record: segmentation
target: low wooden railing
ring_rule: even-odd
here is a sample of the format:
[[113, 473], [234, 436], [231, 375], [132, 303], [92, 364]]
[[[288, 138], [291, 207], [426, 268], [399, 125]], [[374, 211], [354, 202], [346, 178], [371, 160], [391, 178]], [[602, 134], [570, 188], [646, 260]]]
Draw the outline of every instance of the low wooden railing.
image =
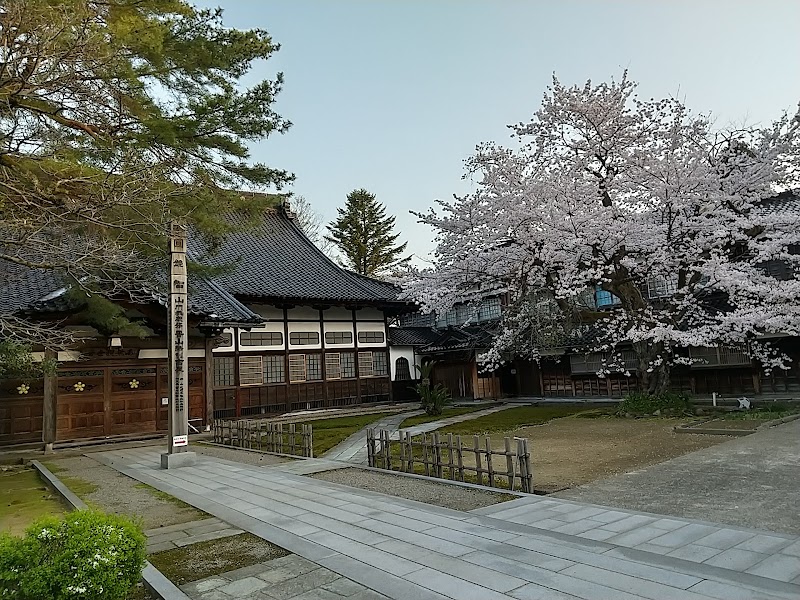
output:
[[[368, 429], [367, 434], [368, 464], [372, 467], [411, 473], [419, 472], [427, 476], [442, 478], [464, 482], [472, 478], [472, 472], [478, 484], [533, 493], [533, 475], [527, 438], [516, 438], [504, 437], [504, 450], [493, 450], [489, 436], [485, 436], [483, 443], [478, 435], [472, 436], [472, 445], [464, 444], [460, 435], [448, 434], [444, 437], [435, 431], [429, 436], [425, 434], [414, 439], [409, 432], [401, 432], [399, 440], [393, 440], [389, 431]], [[474, 458], [474, 465], [465, 464], [465, 456]], [[502, 457], [497, 464], [492, 457]]]
[[216, 420], [212, 422], [213, 441], [218, 444], [284, 454], [289, 454], [307, 457], [313, 457], [313, 430], [311, 424], [277, 423], [265, 420]]

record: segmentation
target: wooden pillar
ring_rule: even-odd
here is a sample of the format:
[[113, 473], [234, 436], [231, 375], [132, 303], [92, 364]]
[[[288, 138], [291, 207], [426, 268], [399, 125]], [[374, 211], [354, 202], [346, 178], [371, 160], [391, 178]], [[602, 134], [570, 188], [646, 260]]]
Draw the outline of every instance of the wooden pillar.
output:
[[[389, 337], [389, 329], [388, 320], [385, 311], [383, 311], [384, 319], [384, 326], [385, 346], [387, 365], [387, 373], [389, 378], [388, 395], [388, 400], [391, 404], [393, 401], [393, 384], [392, 371], [393, 367], [392, 358], [390, 350]], [[413, 365], [409, 367], [413, 370]]]
[[[56, 439], [57, 431], [57, 371], [53, 371], [53, 373], [44, 373], [43, 407], [42, 436], [45, 454], [53, 452], [53, 445]], [[55, 350], [47, 349], [45, 352], [45, 360], [49, 362], [54, 361], [58, 358]]]
[[285, 375], [284, 379], [285, 383], [284, 389], [285, 393], [284, 412], [291, 412], [291, 387], [289, 361], [289, 337], [288, 314], [288, 310], [286, 306], [282, 306], [283, 318], [284, 342], [284, 361]]
[[205, 338], [205, 418], [206, 431], [209, 431], [213, 420], [214, 402], [214, 373], [213, 352], [215, 337], [212, 335]]
[[361, 377], [359, 363], [358, 331], [357, 328], [357, 309], [352, 309], [353, 334], [354, 354], [354, 363], [356, 379], [356, 388], [357, 404], [361, 405]]

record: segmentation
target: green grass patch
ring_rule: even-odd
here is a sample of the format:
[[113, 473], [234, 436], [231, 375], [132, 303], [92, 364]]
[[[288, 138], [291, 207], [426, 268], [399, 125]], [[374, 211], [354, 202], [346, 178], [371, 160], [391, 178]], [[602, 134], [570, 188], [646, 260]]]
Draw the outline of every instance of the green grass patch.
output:
[[314, 456], [319, 457], [357, 431], [378, 420], [396, 413], [376, 413], [371, 414], [315, 420], [310, 422], [313, 428], [313, 442]]
[[716, 419], [731, 420], [770, 420], [782, 418], [800, 413], [800, 406], [790, 406], [779, 404], [775, 404], [748, 410], [740, 410], [723, 412], [715, 416]]
[[[77, 477], [63, 474], [68, 470], [51, 461], [41, 463], [52, 473], [55, 474], [61, 473], [58, 477], [68, 488], [87, 504], [91, 504], [87, 497], [88, 496], [99, 489], [97, 485]], [[93, 509], [98, 507], [92, 505]]]
[[629, 392], [618, 406], [617, 414], [621, 416], [679, 416], [693, 414], [690, 397], [686, 393], [669, 391], [657, 394], [650, 394], [643, 392]]
[[430, 415], [424, 414], [406, 418], [401, 424], [400, 428], [406, 428], [447, 418], [467, 414], [488, 408], [488, 406], [481, 406], [479, 407], [468, 407], [448, 408], [444, 409], [442, 415]]
[[193, 544], [153, 554], [149, 557], [149, 561], [170, 580], [177, 585], [181, 585], [237, 569], [288, 555], [288, 551], [249, 533], [237, 535]]
[[439, 433], [450, 433], [462, 435], [475, 435], [511, 431], [528, 426], [542, 424], [554, 419], [578, 414], [587, 411], [586, 405], [547, 405], [543, 406], [522, 406], [503, 410], [481, 417], [442, 428]]
[[[182, 508], [196, 510], [193, 506], [165, 492], [143, 483], [134, 484], [134, 487], [145, 490], [151, 495], [163, 501], [168, 502]], [[197, 511], [203, 514], [202, 511]]]
[[44, 483], [35, 470], [31, 469], [13, 469], [8, 471], [0, 473], [0, 530], [15, 535], [21, 535], [30, 524], [40, 517], [47, 515], [60, 516], [66, 513], [67, 509], [58, 496]]

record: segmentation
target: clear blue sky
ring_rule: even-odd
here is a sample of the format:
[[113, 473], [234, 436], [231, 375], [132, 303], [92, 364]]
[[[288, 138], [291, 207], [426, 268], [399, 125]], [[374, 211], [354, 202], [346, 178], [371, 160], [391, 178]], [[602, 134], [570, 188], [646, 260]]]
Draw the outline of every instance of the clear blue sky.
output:
[[424, 257], [433, 247], [432, 231], [416, 222], [408, 210], [426, 210], [435, 200], [470, 191], [472, 183], [462, 180], [463, 162], [483, 140], [507, 141], [507, 124], [527, 120], [538, 106], [554, 71], [563, 83], [608, 80], [627, 68], [642, 97], [678, 96], [695, 112], [712, 112], [720, 123], [768, 123], [800, 102], [800, 0], [332, 0], [203, 0], [199, 5], [224, 7], [226, 26], [265, 28], [282, 47], [272, 60], [257, 66], [252, 75], [261, 79], [283, 70], [286, 84], [276, 104], [278, 112], [294, 123], [290, 131], [253, 147], [254, 158], [297, 174], [292, 191], [307, 198], [328, 223], [350, 190], [363, 187], [374, 193], [397, 218], [398, 228], [412, 251]]

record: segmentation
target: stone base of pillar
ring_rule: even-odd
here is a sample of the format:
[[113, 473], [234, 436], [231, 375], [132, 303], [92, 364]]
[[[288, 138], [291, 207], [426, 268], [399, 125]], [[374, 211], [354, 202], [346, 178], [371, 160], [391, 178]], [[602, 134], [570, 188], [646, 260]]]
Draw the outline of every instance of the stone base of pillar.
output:
[[50, 454], [54, 453], [54, 450], [53, 443], [45, 443], [44, 446], [44, 454]]
[[164, 453], [161, 454], [161, 469], [171, 469], [194, 465], [196, 461], [196, 453], [192, 452], [183, 452], [174, 454]]

